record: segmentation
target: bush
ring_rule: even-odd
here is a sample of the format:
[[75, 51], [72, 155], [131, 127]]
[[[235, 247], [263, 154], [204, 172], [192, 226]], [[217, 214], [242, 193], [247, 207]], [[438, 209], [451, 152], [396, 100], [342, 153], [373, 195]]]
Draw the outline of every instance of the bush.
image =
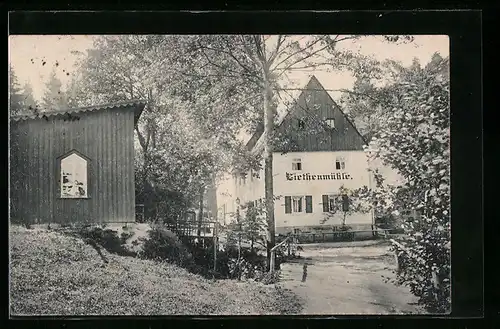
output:
[[77, 230], [76, 233], [78, 236], [82, 238], [89, 243], [97, 245], [103, 248], [109, 252], [124, 256], [136, 256], [136, 253], [128, 250], [125, 246], [127, 239], [131, 237], [134, 233], [127, 233], [123, 232], [119, 237], [117, 232], [110, 229], [104, 229], [100, 227], [82, 227]]
[[148, 238], [144, 241], [143, 250], [139, 253], [139, 257], [159, 261], [166, 261], [192, 270], [194, 264], [193, 257], [186, 247], [181, 242], [175, 234], [170, 231], [160, 227], [153, 227], [148, 233]]

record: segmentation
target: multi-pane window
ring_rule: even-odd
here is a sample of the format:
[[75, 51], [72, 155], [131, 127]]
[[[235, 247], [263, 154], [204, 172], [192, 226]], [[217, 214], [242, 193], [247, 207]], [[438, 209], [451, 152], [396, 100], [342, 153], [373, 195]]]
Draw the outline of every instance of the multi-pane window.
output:
[[292, 200], [292, 212], [294, 213], [298, 213], [304, 211], [302, 210], [303, 206], [303, 197], [293, 197]]
[[298, 171], [302, 170], [302, 164], [301, 159], [297, 158], [292, 160], [292, 170], [294, 170]]
[[312, 200], [312, 196], [285, 196], [285, 212], [286, 214], [297, 213], [303, 213], [305, 209], [305, 213], [312, 213], [313, 211]]
[[337, 157], [335, 163], [336, 170], [344, 170], [345, 168], [345, 159], [342, 157]]
[[60, 176], [61, 187], [60, 185], [61, 198], [88, 198], [88, 184], [87, 180], [88, 172], [88, 161], [82, 157], [75, 153], [72, 153], [60, 160], [60, 170], [61, 178]]

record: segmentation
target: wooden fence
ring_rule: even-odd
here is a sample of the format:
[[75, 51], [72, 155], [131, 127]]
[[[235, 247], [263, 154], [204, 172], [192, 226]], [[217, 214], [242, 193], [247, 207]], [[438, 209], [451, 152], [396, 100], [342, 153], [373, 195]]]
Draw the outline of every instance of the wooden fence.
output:
[[304, 244], [309, 243], [339, 242], [358, 241], [371, 239], [376, 238], [380, 236], [380, 233], [383, 237], [387, 237], [387, 230], [383, 229], [375, 229], [371, 230], [351, 230], [341, 231], [325, 232], [307, 233], [303, 233], [295, 234], [298, 243]]

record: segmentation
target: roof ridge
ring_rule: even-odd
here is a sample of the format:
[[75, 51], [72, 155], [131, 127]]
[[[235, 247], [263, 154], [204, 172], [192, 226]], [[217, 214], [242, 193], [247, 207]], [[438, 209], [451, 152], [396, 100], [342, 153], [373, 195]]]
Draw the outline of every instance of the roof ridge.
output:
[[72, 113], [87, 112], [96, 110], [100, 110], [121, 107], [133, 105], [146, 105], [148, 101], [141, 99], [134, 99], [130, 100], [111, 103], [82, 107], [69, 107], [65, 109], [28, 114], [12, 115], [9, 120], [17, 121], [47, 117], [68, 114]]

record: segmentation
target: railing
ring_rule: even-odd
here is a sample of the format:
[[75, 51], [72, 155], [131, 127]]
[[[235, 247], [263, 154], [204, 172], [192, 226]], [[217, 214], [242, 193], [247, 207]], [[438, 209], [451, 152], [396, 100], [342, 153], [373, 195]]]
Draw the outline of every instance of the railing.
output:
[[295, 234], [297, 237], [300, 243], [308, 243], [331, 242], [337, 242], [354, 241], [358, 239], [364, 234], [364, 239], [370, 239], [378, 236], [380, 231], [386, 239], [387, 239], [389, 230], [383, 229], [374, 229], [372, 230], [347, 230], [343, 231], [323, 232], [306, 233], [306, 232]]
[[278, 244], [274, 246], [271, 250], [270, 267], [270, 271], [272, 274], [275, 270], [275, 265], [276, 251], [279, 247], [283, 246], [286, 242], [289, 242], [288, 249], [289, 251], [290, 249], [290, 242], [292, 238], [293, 240], [293, 236], [288, 236], [282, 241]]

